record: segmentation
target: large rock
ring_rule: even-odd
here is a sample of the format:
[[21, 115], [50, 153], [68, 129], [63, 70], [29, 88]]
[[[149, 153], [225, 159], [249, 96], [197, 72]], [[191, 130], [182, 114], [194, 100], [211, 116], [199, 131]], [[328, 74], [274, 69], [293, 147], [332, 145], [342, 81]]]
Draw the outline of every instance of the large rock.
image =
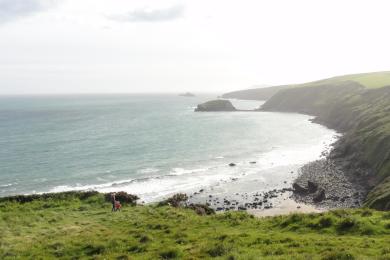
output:
[[318, 189], [318, 184], [312, 181], [308, 181], [308, 191], [309, 193], [313, 193], [317, 191]]
[[321, 188], [322, 189], [319, 189], [315, 195], [313, 197], [313, 202], [319, 202], [323, 201], [326, 197], [325, 192], [325, 190]]
[[306, 194], [308, 191], [308, 189], [300, 184], [296, 182], [294, 183], [293, 184], [293, 192], [301, 195]]
[[203, 112], [222, 111], [236, 111], [236, 109], [229, 100], [225, 100], [219, 99], [221, 100], [214, 100], [199, 104], [195, 110], [195, 112]]

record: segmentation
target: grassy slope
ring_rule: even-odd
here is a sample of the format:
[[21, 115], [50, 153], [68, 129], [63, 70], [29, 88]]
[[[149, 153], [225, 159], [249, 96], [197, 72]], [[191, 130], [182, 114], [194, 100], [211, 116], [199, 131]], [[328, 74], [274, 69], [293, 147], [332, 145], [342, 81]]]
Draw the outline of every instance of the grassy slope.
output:
[[242, 212], [237, 212], [206, 216], [198, 216], [192, 210], [167, 207], [141, 206], [123, 208], [122, 212], [110, 213], [110, 204], [105, 202], [102, 195], [98, 194], [81, 200], [71, 196], [44, 200], [40, 199], [23, 204], [15, 202], [0, 202], [0, 259], [28, 258], [37, 259], [74, 258], [113, 259], [166, 259], [173, 258], [200, 259], [216, 257], [218, 259], [374, 259], [390, 259], [390, 213], [379, 212], [365, 209], [353, 210], [341, 210], [320, 214], [294, 215], [260, 219], [256, 219]]
[[385, 71], [381, 72], [366, 73], [338, 76], [322, 80], [295, 85], [290, 85], [295, 87], [312, 86], [316, 86], [326, 84], [336, 84], [345, 81], [353, 81], [358, 83], [369, 89], [382, 87], [390, 85], [390, 71]]
[[368, 89], [380, 88], [386, 86], [390, 86], [390, 71], [385, 71], [381, 72], [377, 72], [356, 74], [338, 76], [317, 81], [310, 82], [301, 84], [297, 84], [259, 88], [236, 91], [227, 93], [221, 96], [224, 98], [234, 98], [248, 100], [268, 100], [279, 91], [291, 88], [304, 87], [314, 87], [324, 85], [336, 85], [348, 81], [352, 81], [357, 83]]

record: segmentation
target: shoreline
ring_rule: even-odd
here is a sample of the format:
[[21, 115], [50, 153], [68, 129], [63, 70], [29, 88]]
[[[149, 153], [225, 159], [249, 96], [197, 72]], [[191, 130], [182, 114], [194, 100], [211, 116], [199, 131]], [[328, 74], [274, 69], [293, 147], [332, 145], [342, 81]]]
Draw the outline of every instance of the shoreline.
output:
[[[299, 213], [310, 213], [323, 212], [327, 209], [304, 200], [298, 201], [293, 193], [292, 185], [299, 176], [300, 169], [306, 165], [311, 163], [312, 159], [309, 161], [303, 161], [292, 164], [273, 166], [269, 168], [264, 168], [257, 166], [261, 162], [260, 158], [249, 158], [245, 161], [227, 167], [236, 171], [238, 175], [225, 180], [220, 180], [217, 185], [205, 186], [199, 186], [191, 191], [181, 191], [189, 196], [189, 203], [209, 204], [216, 212], [235, 211], [245, 210], [250, 214], [259, 217], [282, 215], [298, 212]], [[333, 133], [329, 136], [327, 141], [321, 140], [320, 143], [321, 148], [318, 152], [318, 157], [321, 158], [328, 154], [331, 146], [339, 137]], [[144, 202], [141, 195], [139, 203], [145, 205], [157, 203], [180, 192], [180, 191], [162, 197], [157, 200], [149, 202]], [[258, 169], [256, 173], [246, 174], [247, 167]], [[86, 191], [96, 191], [93, 189], [87, 189]], [[38, 195], [44, 193], [34, 193]], [[48, 192], [49, 194], [54, 192]]]
[[368, 192], [366, 188], [350, 178], [346, 172], [334, 161], [328, 158], [308, 163], [300, 169], [299, 177], [294, 182], [295, 191], [293, 197], [297, 202], [310, 203], [313, 205], [329, 209], [340, 208], [352, 208], [361, 207]]

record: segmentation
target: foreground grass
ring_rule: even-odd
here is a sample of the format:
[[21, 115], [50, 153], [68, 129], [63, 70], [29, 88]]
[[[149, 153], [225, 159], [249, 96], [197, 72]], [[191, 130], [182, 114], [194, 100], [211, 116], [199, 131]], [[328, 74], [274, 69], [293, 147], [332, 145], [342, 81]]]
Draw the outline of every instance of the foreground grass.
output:
[[124, 207], [121, 212], [110, 213], [110, 204], [105, 202], [101, 194], [82, 199], [70, 196], [65, 199], [40, 199], [25, 203], [5, 201], [0, 202], [0, 259], [30, 258], [37, 259], [63, 258], [70, 259], [86, 258], [101, 259], [171, 259], [175, 258], [192, 259], [214, 258], [221, 259], [390, 259], [390, 212], [382, 212], [365, 209], [353, 210], [341, 210], [320, 214], [297, 214], [269, 218], [257, 219], [243, 212], [236, 212], [206, 216], [197, 216], [193, 210], [180, 208], [147, 206]]

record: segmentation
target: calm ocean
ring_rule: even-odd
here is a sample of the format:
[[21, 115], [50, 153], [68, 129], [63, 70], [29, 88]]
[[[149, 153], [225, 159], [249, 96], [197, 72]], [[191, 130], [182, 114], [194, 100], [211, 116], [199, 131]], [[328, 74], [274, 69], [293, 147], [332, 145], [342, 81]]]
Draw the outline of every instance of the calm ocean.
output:
[[[35, 193], [93, 189], [105, 192], [122, 190], [139, 195], [144, 201], [155, 201], [164, 196], [180, 191], [188, 191], [226, 182], [237, 176], [257, 174], [260, 178], [264, 169], [291, 164], [301, 164], [318, 158], [325, 144], [330, 142], [335, 132], [320, 125], [311, 123], [308, 116], [299, 114], [238, 112], [196, 113], [192, 111], [197, 104], [213, 98], [213, 96], [201, 96], [190, 98], [173, 95], [86, 95], [70, 96], [34, 96], [0, 97], [0, 196]], [[239, 108], [257, 108], [261, 103], [249, 101], [232, 101]], [[228, 167], [229, 162], [237, 163], [237, 167]], [[254, 160], [257, 164], [249, 164]]]

